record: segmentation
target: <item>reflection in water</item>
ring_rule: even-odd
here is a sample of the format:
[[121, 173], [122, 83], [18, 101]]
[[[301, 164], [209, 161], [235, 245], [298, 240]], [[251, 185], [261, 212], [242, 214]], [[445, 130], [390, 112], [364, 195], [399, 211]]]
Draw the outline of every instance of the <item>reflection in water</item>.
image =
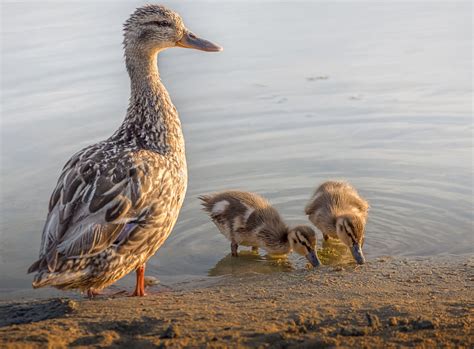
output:
[[278, 272], [288, 272], [295, 269], [291, 261], [284, 256], [272, 256], [268, 255], [262, 256], [256, 252], [248, 251], [239, 251], [239, 257], [233, 257], [229, 254], [220, 260], [213, 268], [209, 270], [208, 275], [211, 276], [236, 275], [240, 275], [252, 273], [263, 274]]
[[321, 239], [322, 243], [322, 249], [318, 250], [318, 255], [323, 265], [332, 265], [351, 264], [355, 264], [354, 260], [349, 250], [341, 241], [334, 239], [329, 239], [327, 240]]
[[[238, 257], [232, 257], [230, 253], [224, 257], [212, 268], [208, 272], [208, 276], [240, 275], [251, 274], [265, 274], [279, 272], [289, 272], [301, 268], [312, 268], [306, 260], [293, 254], [286, 256], [259, 255], [259, 253], [247, 250], [241, 250]], [[318, 255], [323, 265], [329, 266], [355, 264], [354, 260], [347, 247], [340, 241], [334, 239], [322, 240], [322, 248], [318, 250]]]

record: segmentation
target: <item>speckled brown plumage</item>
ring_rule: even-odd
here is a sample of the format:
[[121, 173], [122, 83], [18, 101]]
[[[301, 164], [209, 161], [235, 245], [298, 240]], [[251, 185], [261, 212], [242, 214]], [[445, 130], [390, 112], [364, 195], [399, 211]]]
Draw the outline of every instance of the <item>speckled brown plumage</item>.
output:
[[176, 13], [161, 6], [148, 5], [136, 10], [127, 21], [124, 27], [124, 39], [125, 61], [131, 81], [131, 95], [125, 120], [115, 133], [106, 140], [87, 147], [75, 154], [65, 165], [50, 200], [48, 213], [42, 237], [39, 259], [30, 267], [29, 272], [36, 272], [32, 287], [52, 286], [62, 289], [102, 289], [135, 269], [142, 270], [145, 263], [167, 239], [177, 219], [186, 192], [187, 174], [184, 140], [178, 115], [165, 88], [160, 80], [157, 64], [157, 53], [192, 36]]

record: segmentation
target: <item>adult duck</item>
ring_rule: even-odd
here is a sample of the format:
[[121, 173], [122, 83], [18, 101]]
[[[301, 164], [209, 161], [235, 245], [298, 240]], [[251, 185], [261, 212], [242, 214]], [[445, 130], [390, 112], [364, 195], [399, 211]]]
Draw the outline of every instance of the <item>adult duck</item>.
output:
[[184, 139], [178, 114], [159, 76], [157, 64], [157, 54], [165, 49], [176, 46], [214, 52], [223, 50], [220, 46], [199, 38], [187, 29], [178, 14], [162, 6], [148, 5], [136, 10], [124, 24], [124, 45], [126, 66], [131, 80], [131, 96], [125, 119], [116, 132], [106, 140], [87, 147], [75, 154], [65, 165], [49, 202], [49, 210], [42, 236], [39, 258], [27, 271], [36, 273], [33, 283], [34, 288], [52, 286], [61, 289], [78, 289], [86, 292], [91, 296], [135, 269], [137, 276], [134, 296], [143, 296], [145, 263], [160, 247], [168, 237], [176, 221], [186, 192], [187, 176]]

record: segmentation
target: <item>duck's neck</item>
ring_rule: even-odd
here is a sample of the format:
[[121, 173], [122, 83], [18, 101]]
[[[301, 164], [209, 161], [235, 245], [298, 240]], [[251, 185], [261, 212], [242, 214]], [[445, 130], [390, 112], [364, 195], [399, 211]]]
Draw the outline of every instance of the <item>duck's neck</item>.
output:
[[160, 80], [157, 62], [157, 54], [141, 54], [126, 52], [126, 65], [131, 81], [131, 94], [126, 117], [121, 126], [112, 137], [118, 140], [131, 143], [140, 148], [155, 151], [161, 154], [174, 153], [184, 153], [184, 142], [179, 117], [166, 89]]

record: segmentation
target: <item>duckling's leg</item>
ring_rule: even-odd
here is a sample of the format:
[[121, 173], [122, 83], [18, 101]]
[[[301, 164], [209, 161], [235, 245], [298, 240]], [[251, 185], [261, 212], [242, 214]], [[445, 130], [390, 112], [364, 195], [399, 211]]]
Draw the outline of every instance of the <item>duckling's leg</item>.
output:
[[232, 241], [231, 244], [231, 253], [233, 257], [237, 257], [238, 255], [238, 251], [237, 253], [238, 248], [238, 244], [234, 241]]
[[131, 296], [144, 296], [146, 295], [145, 290], [145, 264], [143, 264], [143, 265], [137, 268], [136, 271], [136, 287], [134, 292]]

